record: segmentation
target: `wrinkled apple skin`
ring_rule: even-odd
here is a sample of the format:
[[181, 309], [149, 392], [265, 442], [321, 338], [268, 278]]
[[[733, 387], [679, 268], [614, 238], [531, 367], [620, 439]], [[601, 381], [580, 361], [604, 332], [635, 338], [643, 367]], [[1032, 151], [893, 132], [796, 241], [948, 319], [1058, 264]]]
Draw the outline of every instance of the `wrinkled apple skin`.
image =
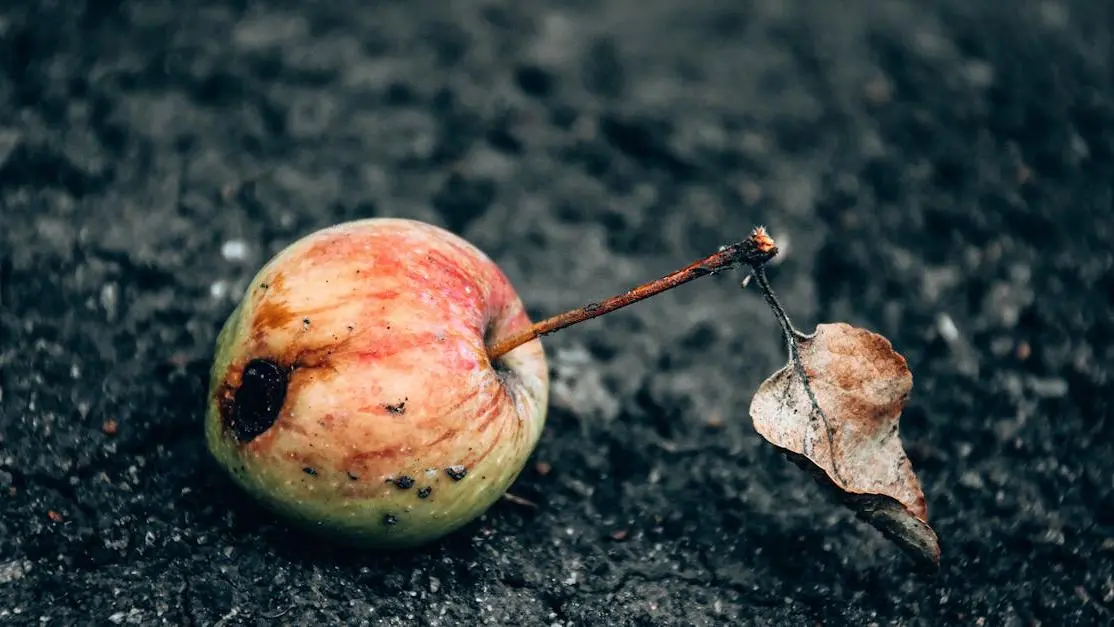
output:
[[[535, 448], [546, 419], [549, 381], [546, 359], [540, 340], [531, 341], [491, 364], [485, 349], [485, 337], [507, 335], [530, 325], [520, 299], [504, 274], [485, 254], [458, 236], [432, 225], [410, 220], [378, 218], [340, 224], [308, 235], [280, 252], [260, 270], [218, 336], [211, 376], [206, 423], [207, 445], [215, 459], [245, 491], [295, 524], [344, 543], [377, 548], [405, 548], [436, 540], [480, 516], [509, 488]], [[267, 404], [260, 401], [260, 379], [249, 373], [243, 390], [245, 366], [258, 358], [285, 377], [272, 423], [245, 430], [245, 416]]]

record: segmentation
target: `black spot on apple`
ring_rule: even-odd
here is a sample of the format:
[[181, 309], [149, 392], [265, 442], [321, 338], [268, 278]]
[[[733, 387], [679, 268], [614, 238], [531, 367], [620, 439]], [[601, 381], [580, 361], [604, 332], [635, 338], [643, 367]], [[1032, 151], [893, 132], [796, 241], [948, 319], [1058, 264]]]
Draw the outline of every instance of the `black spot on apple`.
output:
[[384, 406], [388, 413], [395, 415], [401, 415], [405, 413], [406, 400], [404, 400], [394, 404], [388, 404]]
[[417, 496], [422, 499], [428, 498], [432, 492], [432, 487], [426, 486], [419, 489], [417, 493]]
[[454, 465], [445, 469], [446, 474], [455, 481], [460, 481], [466, 476], [467, 470], [465, 466], [461, 465]]
[[245, 366], [241, 378], [241, 383], [234, 395], [231, 410], [224, 413], [225, 423], [239, 442], [246, 443], [266, 432], [276, 421], [285, 399], [288, 385], [288, 371], [275, 362], [265, 359], [254, 359]]
[[398, 519], [395, 515], [391, 514], [385, 514], [382, 520], [383, 524], [387, 526], [392, 526], [398, 524]]
[[395, 485], [400, 489], [404, 489], [404, 490], [412, 488], [415, 482], [413, 478], [409, 476], [404, 475], [395, 480]]

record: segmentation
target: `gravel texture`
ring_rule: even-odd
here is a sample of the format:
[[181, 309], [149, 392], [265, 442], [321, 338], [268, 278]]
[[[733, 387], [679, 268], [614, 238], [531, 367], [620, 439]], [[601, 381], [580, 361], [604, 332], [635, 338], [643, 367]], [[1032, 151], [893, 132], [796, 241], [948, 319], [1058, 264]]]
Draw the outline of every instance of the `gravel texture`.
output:
[[[1114, 11], [1101, 2], [830, 2], [823, 0], [536, 2], [72, 2], [5, 4], [0, 25], [0, 624], [724, 625], [1089, 625], [1114, 620], [1114, 348]], [[408, 216], [449, 227], [488, 251], [511, 277], [534, 316], [549, 315], [622, 290], [696, 259], [764, 224], [787, 248], [771, 279], [800, 327], [839, 319], [884, 333], [909, 360], [916, 386], [900, 427], [944, 549], [939, 573], [919, 574], [896, 548], [837, 504], [755, 434], [746, 410], [753, 390], [786, 359], [775, 321], [754, 289], [738, 290], [738, 275], [709, 278], [545, 339], [555, 379], [548, 430], [513, 491], [538, 507], [502, 502], [454, 537], [420, 551], [387, 555], [339, 551], [296, 536], [229, 487], [205, 453], [202, 430], [207, 375], [216, 333], [256, 268], [293, 239], [333, 222], [367, 216]]]

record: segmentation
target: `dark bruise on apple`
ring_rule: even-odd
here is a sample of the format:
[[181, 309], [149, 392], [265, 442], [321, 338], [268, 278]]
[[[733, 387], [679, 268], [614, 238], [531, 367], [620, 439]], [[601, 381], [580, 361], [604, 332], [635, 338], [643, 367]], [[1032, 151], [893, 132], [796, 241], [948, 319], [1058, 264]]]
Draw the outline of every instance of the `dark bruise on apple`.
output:
[[507, 278], [483, 252], [448, 231], [417, 221], [379, 218], [342, 224], [310, 234], [279, 253], [261, 269], [218, 337], [206, 424], [207, 442], [215, 458], [247, 492], [294, 521], [344, 542], [377, 547], [409, 547], [443, 536], [477, 517], [501, 496], [519, 474], [537, 442], [546, 418], [548, 387], [547, 359], [539, 341], [532, 341], [492, 361], [485, 343], [491, 335], [512, 335], [531, 326], [522, 304]]
[[229, 385], [222, 389], [220, 412], [225, 425], [239, 442], [248, 442], [267, 431], [275, 422], [284, 402], [289, 382], [289, 369], [265, 358], [256, 358], [248, 362], [241, 372], [239, 386], [233, 391]]

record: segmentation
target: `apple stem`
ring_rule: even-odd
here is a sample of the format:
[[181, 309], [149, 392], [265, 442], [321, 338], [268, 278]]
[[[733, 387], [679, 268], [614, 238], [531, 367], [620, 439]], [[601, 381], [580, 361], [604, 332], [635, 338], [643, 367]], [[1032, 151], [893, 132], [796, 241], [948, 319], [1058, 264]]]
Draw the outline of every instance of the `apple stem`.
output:
[[721, 248], [715, 253], [660, 278], [638, 286], [624, 293], [540, 321], [525, 330], [506, 338], [493, 342], [488, 348], [489, 359], [493, 361], [520, 346], [541, 336], [550, 334], [559, 330], [603, 315], [656, 295], [693, 280], [729, 269], [744, 263], [754, 268], [759, 268], [779, 253], [777, 246], [762, 227], [756, 227], [747, 239]]

